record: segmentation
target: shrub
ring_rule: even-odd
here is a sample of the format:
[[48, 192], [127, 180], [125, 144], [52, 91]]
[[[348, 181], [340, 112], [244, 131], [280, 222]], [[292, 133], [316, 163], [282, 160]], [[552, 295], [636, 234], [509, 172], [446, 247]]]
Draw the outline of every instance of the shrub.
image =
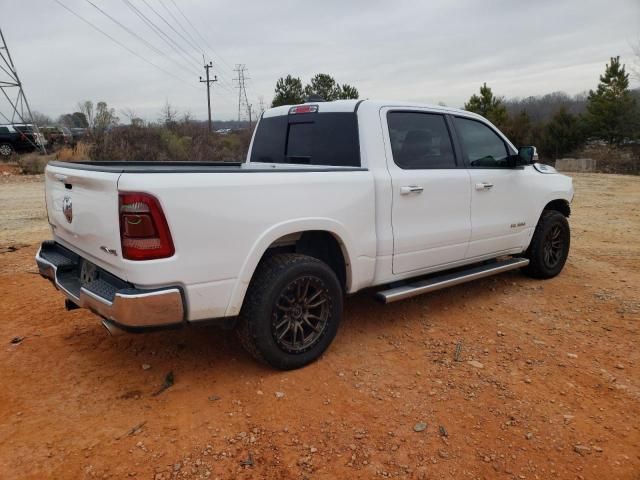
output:
[[49, 160], [50, 160], [54, 157], [51, 155], [42, 155], [38, 153], [32, 153], [18, 156], [17, 162], [23, 174], [29, 175], [40, 174], [44, 173], [44, 170]]
[[77, 144], [73, 147], [64, 147], [59, 150], [56, 155], [56, 159], [62, 161], [68, 162], [81, 161], [85, 161], [90, 159], [90, 146], [87, 144], [82, 142]]

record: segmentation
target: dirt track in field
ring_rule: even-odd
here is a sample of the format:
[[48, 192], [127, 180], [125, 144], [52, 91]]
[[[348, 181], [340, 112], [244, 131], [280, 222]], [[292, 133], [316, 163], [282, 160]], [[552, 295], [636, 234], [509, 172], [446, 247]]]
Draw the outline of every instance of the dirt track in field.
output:
[[[276, 372], [253, 362], [240, 348], [231, 333], [212, 328], [197, 328], [133, 336], [109, 337], [94, 315], [82, 310], [65, 312], [61, 295], [36, 274], [33, 258], [38, 240], [48, 237], [39, 180], [0, 179], [0, 381], [0, 478], [142, 478], [146, 479], [241, 478], [326, 479], [335, 478], [640, 479], [640, 242], [640, 177], [576, 174], [572, 250], [566, 269], [558, 278], [541, 282], [511, 273], [387, 306], [377, 304], [369, 291], [346, 300], [345, 320], [334, 343], [318, 363], [294, 372]], [[176, 384], [154, 397], [169, 371], [173, 372]], [[460, 361], [453, 360], [458, 342], [462, 345]], [[428, 424], [422, 432], [413, 431], [419, 421]], [[25, 337], [14, 345], [13, 337]]]

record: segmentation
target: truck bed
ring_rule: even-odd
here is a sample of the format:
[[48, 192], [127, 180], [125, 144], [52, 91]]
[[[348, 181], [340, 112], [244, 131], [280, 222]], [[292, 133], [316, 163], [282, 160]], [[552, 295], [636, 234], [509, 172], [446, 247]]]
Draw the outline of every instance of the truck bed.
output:
[[342, 167], [297, 165], [253, 164], [241, 162], [161, 162], [103, 161], [93, 161], [73, 162], [51, 161], [48, 165], [64, 168], [89, 171], [116, 173], [244, 173], [267, 172], [299, 172], [303, 171], [314, 172], [341, 171], [355, 171], [366, 170], [366, 168], [356, 167]]

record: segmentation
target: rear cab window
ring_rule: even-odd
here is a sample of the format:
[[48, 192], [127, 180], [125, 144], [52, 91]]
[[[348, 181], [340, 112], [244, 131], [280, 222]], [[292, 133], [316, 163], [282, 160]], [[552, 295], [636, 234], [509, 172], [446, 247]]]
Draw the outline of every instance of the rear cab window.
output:
[[262, 118], [259, 122], [252, 146], [250, 161], [260, 163], [293, 164], [346, 167], [361, 167], [357, 117], [356, 112], [329, 112], [323, 113], [321, 104], [316, 112], [282, 115]]

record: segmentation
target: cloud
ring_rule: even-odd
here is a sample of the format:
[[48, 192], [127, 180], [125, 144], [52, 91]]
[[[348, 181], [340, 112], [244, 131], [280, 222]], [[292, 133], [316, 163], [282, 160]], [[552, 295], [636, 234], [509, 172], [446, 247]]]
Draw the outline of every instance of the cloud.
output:
[[[104, 100], [117, 109], [131, 108], [146, 119], [155, 119], [166, 99], [182, 112], [189, 111], [197, 118], [206, 119], [206, 93], [197, 76], [204, 75], [200, 52], [193, 48], [148, 8], [152, 7], [188, 41], [204, 47], [208, 59], [213, 59], [220, 80], [213, 88], [213, 117], [221, 120], [237, 117], [237, 91], [233, 83], [235, 63], [244, 63], [248, 69], [247, 95], [256, 107], [260, 96], [270, 103], [276, 79], [289, 73], [307, 80], [318, 71], [333, 74], [338, 82], [356, 85], [363, 97], [439, 102], [458, 107], [486, 80], [500, 96], [529, 96], [561, 90], [574, 94], [594, 87], [610, 56], [621, 55], [624, 62], [631, 62], [630, 42], [637, 40], [640, 11], [638, 0], [612, 0], [606, 4], [593, 0], [515, 2], [504, 0], [488, 1], [348, 1], [326, 0], [322, 2], [278, 0], [231, 3], [205, 0], [175, 1], [203, 37], [203, 41], [184, 19], [171, 0], [128, 0], [188, 52], [175, 52], [134, 13], [125, 0], [91, 1], [164, 53], [159, 55], [100, 13], [85, 0], [59, 0], [151, 62], [185, 80], [177, 80], [142, 61], [96, 31], [52, 1], [33, 3], [3, 0], [3, 30], [33, 109], [55, 116], [75, 109], [78, 100]], [[174, 20], [181, 21], [187, 33]]]

